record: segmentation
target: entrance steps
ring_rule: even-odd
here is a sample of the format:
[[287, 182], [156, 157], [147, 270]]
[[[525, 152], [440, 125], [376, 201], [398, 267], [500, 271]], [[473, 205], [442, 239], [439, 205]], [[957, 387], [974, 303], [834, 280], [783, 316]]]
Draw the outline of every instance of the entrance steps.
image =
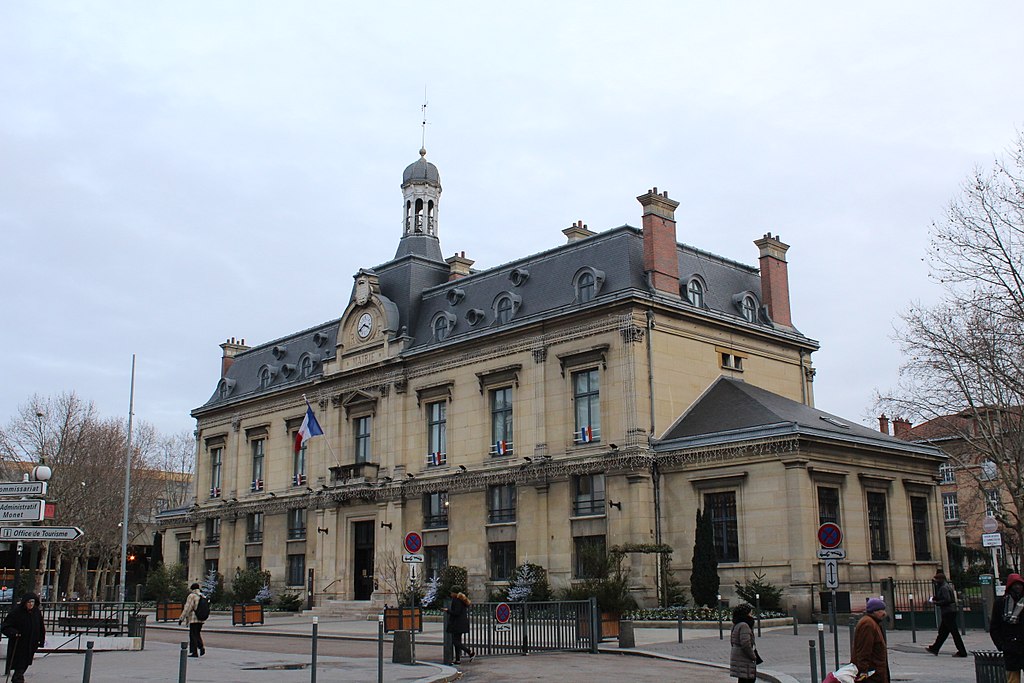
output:
[[310, 610], [305, 610], [302, 615], [309, 616], [319, 616], [345, 619], [350, 620], [366, 620], [379, 614], [383, 611], [384, 603], [377, 604], [374, 600], [327, 600]]

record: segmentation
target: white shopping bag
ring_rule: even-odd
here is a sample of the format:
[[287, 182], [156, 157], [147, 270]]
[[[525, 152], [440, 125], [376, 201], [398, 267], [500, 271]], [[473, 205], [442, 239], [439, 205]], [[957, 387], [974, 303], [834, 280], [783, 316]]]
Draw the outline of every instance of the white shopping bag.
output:
[[827, 677], [824, 683], [855, 683], [857, 679], [858, 670], [855, 664], [850, 663], [841, 667]]

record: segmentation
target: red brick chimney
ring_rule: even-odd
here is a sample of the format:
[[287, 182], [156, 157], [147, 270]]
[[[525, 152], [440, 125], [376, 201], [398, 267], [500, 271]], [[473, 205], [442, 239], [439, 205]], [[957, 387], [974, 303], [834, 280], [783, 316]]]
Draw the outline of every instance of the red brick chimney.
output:
[[770, 233], [766, 233], [763, 238], [754, 242], [760, 251], [761, 299], [763, 304], [767, 306], [772, 322], [792, 328], [788, 280], [788, 266], [785, 256], [789, 247]]
[[903, 418], [893, 418], [892, 422], [893, 426], [893, 434], [896, 438], [905, 439], [908, 435], [911, 428], [911, 423], [907, 420]]
[[667, 191], [659, 194], [656, 187], [637, 198], [643, 207], [642, 223], [644, 268], [649, 277], [651, 284], [656, 290], [680, 298], [676, 226], [674, 212], [680, 203], [668, 198]]
[[888, 435], [890, 434], [889, 427], [889, 420], [887, 416], [883, 413], [878, 417], [879, 425], [879, 431], [884, 434]]
[[238, 341], [233, 337], [220, 345], [223, 351], [221, 378], [226, 377], [229, 369], [234, 362], [234, 357], [239, 353], [247, 350], [251, 347], [245, 346], [245, 340]]
[[449, 282], [467, 276], [471, 273], [471, 267], [476, 261], [466, 258], [464, 250], [447, 259], [445, 259], [450, 268]]

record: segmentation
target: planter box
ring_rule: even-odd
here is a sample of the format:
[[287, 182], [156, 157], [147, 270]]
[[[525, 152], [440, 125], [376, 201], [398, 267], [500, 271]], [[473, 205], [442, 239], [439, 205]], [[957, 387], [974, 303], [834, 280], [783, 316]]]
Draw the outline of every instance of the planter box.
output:
[[386, 607], [384, 610], [384, 622], [385, 632], [390, 632], [398, 630], [414, 630], [419, 632], [423, 632], [423, 619], [422, 608], [416, 607], [395, 607], [397, 608]]
[[184, 602], [174, 602], [166, 601], [156, 603], [156, 621], [160, 622], [177, 621], [180, 617], [184, 607]]
[[73, 602], [67, 604], [67, 612], [68, 616], [90, 616], [92, 611], [92, 606], [88, 603], [79, 603]]
[[264, 624], [264, 611], [262, 603], [253, 603], [242, 603], [232, 605], [232, 625], [243, 625]]
[[[607, 638], [618, 638], [620, 630], [620, 613], [600, 612], [600, 636], [599, 640], [602, 641]], [[590, 636], [590, 624], [588, 619], [582, 618], [578, 622], [578, 627], [580, 636], [585, 638]]]

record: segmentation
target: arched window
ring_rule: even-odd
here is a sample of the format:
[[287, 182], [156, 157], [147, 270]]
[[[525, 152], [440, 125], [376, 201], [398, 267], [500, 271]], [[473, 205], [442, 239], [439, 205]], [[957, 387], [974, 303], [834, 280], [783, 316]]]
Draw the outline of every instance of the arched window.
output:
[[424, 229], [424, 208], [422, 199], [417, 199], [415, 203], [415, 221], [414, 232], [418, 233], [422, 233]]
[[302, 378], [308, 378], [312, 375], [316, 365], [314, 358], [310, 355], [305, 355], [300, 361], [300, 374]]
[[580, 303], [585, 303], [591, 301], [594, 297], [596, 293], [596, 282], [594, 276], [591, 272], [587, 271], [581, 274], [577, 282], [577, 298]]
[[496, 322], [499, 326], [507, 323], [511, 320], [513, 312], [513, 304], [511, 298], [507, 296], [505, 296], [498, 299], [495, 310]]
[[259, 388], [264, 389], [268, 388], [270, 384], [272, 379], [272, 375], [271, 370], [267, 367], [263, 367], [259, 372]]
[[742, 299], [741, 308], [742, 317], [749, 322], [753, 323], [757, 321], [757, 304], [753, 297], [748, 295]]
[[705, 302], [705, 291], [703, 283], [698, 278], [692, 278], [689, 282], [687, 288], [687, 298], [692, 305], [699, 308], [704, 308]]
[[442, 341], [448, 338], [453, 332], [457, 319], [453, 314], [446, 312], [440, 312], [434, 318], [431, 325], [433, 336], [436, 341]]

